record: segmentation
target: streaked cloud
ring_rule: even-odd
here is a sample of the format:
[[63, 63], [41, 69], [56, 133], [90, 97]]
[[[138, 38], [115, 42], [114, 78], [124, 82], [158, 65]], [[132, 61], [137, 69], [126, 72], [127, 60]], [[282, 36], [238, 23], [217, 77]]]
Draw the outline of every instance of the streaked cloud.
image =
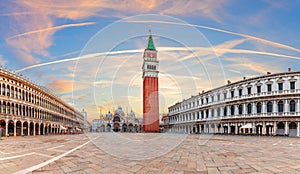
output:
[[37, 34], [49, 31], [54, 31], [65, 28], [72, 27], [77, 27], [89, 25], [95, 24], [95, 22], [84, 22], [84, 23], [68, 24], [63, 25], [59, 26], [56, 26], [42, 29], [36, 30], [31, 31], [20, 34], [15, 35], [8, 38], [6, 39], [10, 40], [8, 39], [13, 39], [19, 37], [26, 36], [34, 34]]

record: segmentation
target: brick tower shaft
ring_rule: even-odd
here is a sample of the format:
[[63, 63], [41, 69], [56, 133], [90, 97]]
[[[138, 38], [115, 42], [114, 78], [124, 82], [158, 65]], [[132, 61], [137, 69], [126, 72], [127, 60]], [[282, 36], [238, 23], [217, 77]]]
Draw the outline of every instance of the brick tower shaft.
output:
[[149, 33], [148, 46], [144, 52], [142, 70], [143, 68], [143, 131], [146, 132], [158, 132], [160, 131], [159, 124], [159, 97], [158, 70], [158, 64], [159, 62], [157, 58], [157, 52], [154, 45], [152, 37], [151, 30], [149, 30], [150, 34]]

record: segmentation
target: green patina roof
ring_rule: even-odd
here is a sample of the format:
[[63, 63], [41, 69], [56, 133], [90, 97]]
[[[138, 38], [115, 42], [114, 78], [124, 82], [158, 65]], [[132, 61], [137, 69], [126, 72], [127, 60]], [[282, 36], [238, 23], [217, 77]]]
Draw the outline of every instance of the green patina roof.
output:
[[154, 44], [152, 37], [151, 30], [149, 30], [150, 36], [149, 34], [148, 43], [147, 49], [150, 50], [156, 50]]

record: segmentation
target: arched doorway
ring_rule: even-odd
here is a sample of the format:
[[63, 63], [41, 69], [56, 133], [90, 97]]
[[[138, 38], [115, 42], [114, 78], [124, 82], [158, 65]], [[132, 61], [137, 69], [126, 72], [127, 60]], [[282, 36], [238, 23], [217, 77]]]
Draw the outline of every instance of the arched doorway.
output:
[[120, 124], [117, 122], [113, 124], [113, 131], [115, 132], [119, 132], [120, 130], [119, 131]]
[[39, 135], [39, 123], [35, 123], [35, 134], [38, 135]]
[[284, 135], [285, 132], [284, 129], [285, 126], [283, 122], [279, 122], [277, 125], [277, 130], [276, 134], [279, 135]]
[[297, 136], [297, 124], [295, 122], [291, 122], [289, 125], [289, 136]]
[[256, 134], [258, 135], [262, 135], [262, 130], [263, 126], [261, 125], [256, 125]]
[[16, 134], [17, 136], [21, 136], [21, 129], [22, 125], [21, 121], [17, 121], [16, 124]]
[[14, 124], [13, 120], [10, 120], [8, 123], [8, 135], [10, 136], [14, 136]]
[[23, 135], [26, 136], [28, 135], [28, 123], [26, 120], [23, 124]]
[[44, 135], [44, 131], [43, 133], [44, 128], [44, 124], [42, 123], [41, 122], [40, 129], [40, 135]]
[[0, 131], [1, 135], [0, 136], [5, 136], [6, 130], [6, 124], [5, 120], [0, 120]]
[[127, 131], [132, 132], [133, 132], [133, 124], [131, 122], [128, 126], [128, 128], [129, 130]]
[[33, 135], [34, 133], [34, 123], [32, 121], [30, 124], [30, 135]]
[[127, 125], [125, 124], [123, 124], [122, 128], [123, 132], [127, 132]]

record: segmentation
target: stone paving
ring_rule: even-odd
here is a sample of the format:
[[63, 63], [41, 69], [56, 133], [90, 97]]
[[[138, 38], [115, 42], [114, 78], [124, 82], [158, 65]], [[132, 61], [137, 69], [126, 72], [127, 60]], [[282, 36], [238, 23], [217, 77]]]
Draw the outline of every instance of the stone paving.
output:
[[92, 133], [85, 135], [59, 135], [28, 137], [10, 137], [0, 141], [0, 173], [90, 173], [139, 173], [198, 173], [220, 174], [237, 173], [300, 173], [300, 138], [278, 137], [222, 136], [167, 134], [136, 134]]

